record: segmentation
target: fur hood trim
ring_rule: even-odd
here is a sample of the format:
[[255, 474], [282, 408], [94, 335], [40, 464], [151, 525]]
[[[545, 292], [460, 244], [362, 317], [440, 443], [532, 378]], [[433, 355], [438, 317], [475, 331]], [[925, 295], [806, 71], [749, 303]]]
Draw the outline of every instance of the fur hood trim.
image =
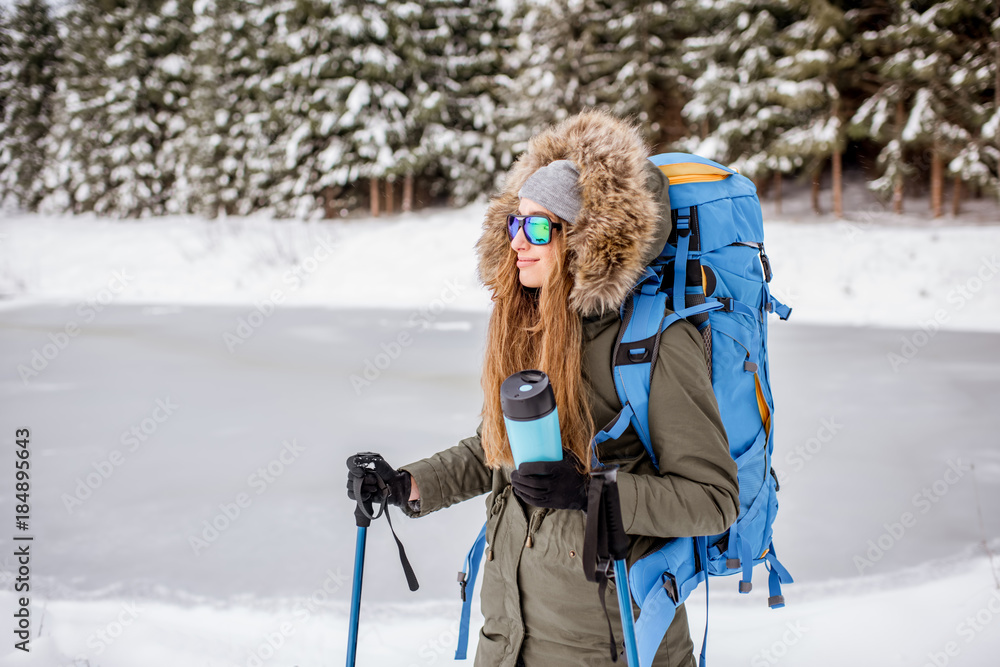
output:
[[666, 199], [667, 183], [661, 172], [647, 160], [648, 149], [635, 127], [603, 111], [585, 111], [533, 137], [527, 150], [512, 166], [508, 173], [503, 191], [492, 198], [483, 223], [483, 233], [477, 244], [479, 280], [495, 293], [497, 286], [496, 275], [504, 259], [511, 251], [506, 225], [506, 215], [516, 213], [519, 203], [517, 193], [530, 175], [543, 166], [560, 159], [571, 160], [580, 171], [581, 208], [575, 223], [563, 228], [569, 271], [574, 281], [568, 305], [583, 316], [594, 316], [618, 308], [650, 260], [662, 250], [669, 232], [669, 203]]

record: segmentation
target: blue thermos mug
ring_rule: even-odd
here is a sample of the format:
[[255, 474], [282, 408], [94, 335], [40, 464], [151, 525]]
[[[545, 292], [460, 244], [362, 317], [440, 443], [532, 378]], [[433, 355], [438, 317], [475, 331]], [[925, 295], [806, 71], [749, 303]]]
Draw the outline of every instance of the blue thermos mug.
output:
[[543, 461], [560, 461], [563, 457], [562, 445], [555, 397], [546, 374], [538, 370], [524, 370], [511, 375], [501, 384], [500, 397], [506, 429], [516, 467], [524, 462]]

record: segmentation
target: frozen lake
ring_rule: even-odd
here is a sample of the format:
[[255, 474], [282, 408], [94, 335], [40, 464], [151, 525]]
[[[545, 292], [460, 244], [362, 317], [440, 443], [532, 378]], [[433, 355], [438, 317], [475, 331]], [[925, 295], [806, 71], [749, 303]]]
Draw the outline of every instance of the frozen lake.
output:
[[[352, 453], [373, 449], [397, 466], [447, 447], [475, 431], [481, 400], [478, 376], [487, 319], [483, 312], [280, 308], [259, 320], [251, 307], [115, 306], [92, 317], [72, 306], [25, 306], [0, 309], [0, 432], [9, 444], [16, 428], [31, 428], [33, 576], [54, 597], [181, 593], [219, 600], [307, 595], [323, 583], [330, 570], [347, 578], [336, 595], [349, 600], [355, 536], [352, 506], [345, 493], [345, 459]], [[799, 325], [774, 321], [771, 330], [771, 371], [777, 404], [775, 466], [782, 481], [775, 546], [798, 581], [817, 582], [896, 570], [970, 550], [983, 539], [978, 509], [989, 539], [1000, 535], [1000, 334], [913, 331]], [[407, 592], [391, 537], [383, 519], [370, 530], [364, 596], [374, 600], [450, 600], [458, 594], [454, 576], [484, 517], [480, 499], [418, 521], [405, 520], [395, 509], [396, 525], [423, 586], [416, 595]], [[14, 501], [8, 481], [3, 482], [0, 515], [12, 518]], [[60, 335], [71, 321], [76, 335]], [[206, 529], [213, 520], [225, 530]]]

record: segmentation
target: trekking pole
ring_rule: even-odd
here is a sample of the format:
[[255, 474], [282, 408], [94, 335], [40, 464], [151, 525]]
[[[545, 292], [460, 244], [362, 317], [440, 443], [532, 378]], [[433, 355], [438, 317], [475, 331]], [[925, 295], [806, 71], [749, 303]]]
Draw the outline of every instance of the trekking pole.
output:
[[588, 492], [588, 516], [584, 558], [585, 573], [588, 579], [599, 581], [603, 605], [603, 593], [607, 578], [613, 570], [623, 632], [628, 667], [639, 667], [639, 662], [626, 563], [629, 540], [622, 523], [620, 500], [617, 487], [617, 464], [591, 471], [591, 480]]
[[[373, 520], [385, 515], [397, 545], [404, 572], [410, 590], [415, 592], [418, 588], [417, 581], [402, 544], [394, 531], [389, 516], [387, 499], [389, 495], [389, 488], [375, 470], [378, 463], [385, 461], [379, 454], [367, 452], [348, 457], [347, 464], [353, 483], [354, 495], [357, 503], [354, 514], [358, 528], [357, 532], [351, 614], [347, 652], [347, 667], [355, 667], [357, 642], [367, 529]], [[373, 514], [373, 503], [371, 498], [363, 499], [362, 489], [366, 476], [374, 476], [380, 493], [380, 508], [377, 514]]]
[[[371, 521], [362, 510], [362, 504], [360, 500], [355, 510], [357, 530], [354, 575], [353, 583], [347, 657], [347, 667], [354, 667], [356, 658], [356, 650], [363, 575], [366, 540], [366, 533]], [[372, 512], [371, 500], [365, 502], [368, 515]]]

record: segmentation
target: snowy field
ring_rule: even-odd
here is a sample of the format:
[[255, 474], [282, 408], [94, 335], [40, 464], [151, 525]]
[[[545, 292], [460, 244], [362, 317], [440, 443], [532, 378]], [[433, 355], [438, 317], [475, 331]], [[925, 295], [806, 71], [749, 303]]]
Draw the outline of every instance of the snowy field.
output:
[[[381, 219], [307, 223], [256, 218], [231, 218], [212, 221], [178, 217], [134, 221], [7, 216], [0, 227], [0, 303], [15, 307], [36, 300], [74, 304], [105, 300], [117, 303], [226, 305], [235, 303], [284, 306], [422, 308], [444, 299], [449, 309], [487, 311], [490, 298], [476, 282], [474, 250], [484, 206], [472, 206], [457, 210], [427, 211]], [[879, 209], [853, 214], [845, 221], [801, 222], [811, 217], [802, 211], [800, 221], [768, 222], [765, 243], [774, 270], [773, 293], [795, 309], [795, 322], [936, 329], [1000, 331], [1000, 207], [990, 201], [972, 221], [982, 221], [995, 213], [995, 224], [901, 226], [896, 217]], [[790, 200], [783, 209], [797, 211], [796, 200]]]
[[[37, 553], [32, 565], [32, 654], [0, 646], [0, 664], [89, 667], [212, 665], [313, 667], [344, 664], [354, 533], [340, 481], [343, 457], [359, 449], [379, 449], [396, 465], [448, 446], [474, 429], [479, 402], [478, 363], [489, 300], [474, 279], [474, 252], [483, 206], [370, 220], [306, 223], [237, 218], [215, 221], [182, 218], [130, 221], [10, 216], [0, 222], [0, 429], [31, 426], [37, 478], [32, 497]], [[735, 594], [735, 580], [713, 580], [708, 657], [712, 665], [995, 665], [1000, 646], [1000, 548], [1000, 268], [1000, 225], [892, 224], [873, 214], [846, 221], [787, 219], [767, 225], [776, 294], [795, 309], [792, 320], [772, 328], [782, 510], [776, 530], [783, 559], [799, 581], [786, 589], [787, 608], [769, 611], [762, 572], [750, 597]], [[452, 665], [458, 607], [454, 573], [483, 516], [478, 499], [418, 522], [396, 522], [423, 585], [417, 595], [406, 592], [386, 525], [380, 520], [371, 531], [358, 665]], [[241, 491], [254, 499], [239, 519], [201, 550], [189, 539]], [[156, 401], [170, 398], [180, 406], [132, 449], [118, 436], [155, 413]], [[3, 537], [0, 605], [9, 620], [16, 607], [10, 530]], [[290, 438], [302, 449], [257, 496], [253, 470], [278, 458]], [[87, 495], [76, 490], [77, 482], [106, 464], [117, 448], [125, 459]], [[706, 615], [700, 590], [688, 606], [697, 649]], [[0, 494], [0, 517], [14, 515], [9, 468]], [[391, 363], [360, 385], [368, 364], [395, 350]], [[65, 495], [86, 495], [77, 507]]]

